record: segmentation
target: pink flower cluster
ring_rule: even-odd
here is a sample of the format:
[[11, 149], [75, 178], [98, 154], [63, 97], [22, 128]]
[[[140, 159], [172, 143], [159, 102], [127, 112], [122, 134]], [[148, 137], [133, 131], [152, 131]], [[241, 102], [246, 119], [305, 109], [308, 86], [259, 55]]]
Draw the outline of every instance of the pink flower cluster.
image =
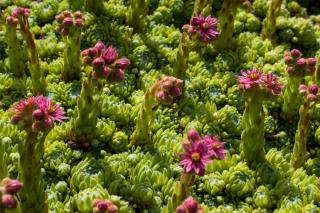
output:
[[25, 17], [23, 18], [25, 18], [29, 17], [30, 13], [30, 9], [26, 8], [18, 7], [14, 9], [13, 10], [11, 16], [7, 16], [6, 19], [6, 23], [9, 24], [13, 25], [17, 25], [17, 24], [19, 20], [19, 18]]
[[79, 11], [76, 12], [72, 14], [72, 13], [68, 11], [65, 11], [55, 17], [56, 20], [59, 24], [58, 30], [63, 36], [67, 36], [68, 35], [73, 31], [79, 29], [81, 30], [84, 24], [84, 18], [81, 12]]
[[106, 49], [105, 45], [100, 41], [95, 44], [94, 47], [82, 51], [83, 64], [89, 65], [93, 67], [92, 77], [96, 79], [103, 78], [107, 79], [110, 82], [120, 82], [124, 80], [125, 75], [124, 70], [129, 66], [130, 62], [127, 58], [122, 58], [118, 59], [118, 54], [117, 50], [110, 46]]
[[97, 199], [93, 201], [93, 213], [117, 213], [118, 211], [118, 207], [109, 200], [108, 200]]
[[180, 96], [182, 93], [182, 89], [183, 81], [174, 77], [170, 76], [165, 76], [158, 81], [152, 89], [155, 90], [151, 92], [155, 95], [155, 96], [158, 102], [162, 103], [163, 104], [170, 104], [173, 100], [176, 97]]
[[183, 203], [177, 207], [175, 212], [178, 213], [205, 213], [204, 209], [200, 206], [200, 205], [194, 198], [190, 196], [191, 197], [189, 197], [183, 201]]
[[255, 69], [250, 70], [242, 71], [240, 76], [238, 76], [239, 88], [240, 89], [244, 91], [261, 91], [266, 93], [266, 95], [270, 95], [276, 97], [280, 94], [284, 86], [283, 84], [278, 81], [278, 78], [271, 73], [267, 74], [265, 74], [259, 70]]
[[286, 52], [284, 56], [284, 62], [285, 62], [287, 66], [286, 70], [289, 75], [300, 77], [308, 76], [313, 75], [314, 71], [315, 71], [317, 62], [315, 58], [305, 58], [301, 57], [302, 55], [300, 51], [296, 49], [294, 49], [289, 52]]
[[206, 165], [212, 162], [212, 158], [221, 159], [225, 159], [227, 151], [224, 148], [224, 143], [220, 141], [218, 135], [212, 138], [210, 135], [200, 137], [197, 131], [193, 128], [188, 131], [188, 140], [183, 142], [183, 146], [185, 153], [180, 153], [179, 155], [183, 160], [178, 164], [184, 168], [184, 172], [188, 174], [193, 172], [199, 176], [203, 176], [205, 172]]
[[41, 95], [42, 96], [30, 97], [23, 100], [13, 106], [10, 110], [14, 113], [11, 119], [12, 124], [16, 124], [24, 130], [30, 130], [30, 127], [33, 132], [44, 131], [52, 128], [54, 121], [61, 121], [65, 118], [64, 115], [64, 111], [57, 105], [52, 103], [50, 99]]
[[210, 17], [212, 16], [204, 17], [202, 13], [198, 16], [193, 16], [190, 21], [190, 24], [188, 24], [184, 25], [182, 29], [187, 31], [190, 35], [195, 35], [203, 42], [209, 42], [213, 41], [217, 39], [219, 35], [219, 32], [217, 28], [218, 22], [219, 21], [215, 18]]
[[316, 86], [318, 85], [312, 84], [308, 86], [301, 84], [299, 87], [299, 92], [304, 95], [305, 95], [308, 101], [319, 101], [320, 99], [320, 87]]
[[1, 196], [1, 203], [5, 208], [9, 209], [13, 209], [16, 207], [17, 203], [14, 197], [16, 193], [20, 190], [23, 185], [20, 181], [12, 179], [6, 178], [4, 178], [1, 182], [0, 186]]

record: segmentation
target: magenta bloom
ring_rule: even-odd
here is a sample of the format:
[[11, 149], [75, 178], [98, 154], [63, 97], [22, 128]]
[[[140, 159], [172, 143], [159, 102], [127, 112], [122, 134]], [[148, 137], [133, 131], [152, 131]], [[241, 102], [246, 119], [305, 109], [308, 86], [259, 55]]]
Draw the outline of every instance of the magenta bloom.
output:
[[23, 129], [28, 131], [31, 127], [33, 132], [42, 131], [48, 129], [52, 127], [54, 121], [61, 121], [65, 118], [64, 115], [64, 111], [57, 105], [52, 103], [50, 99], [41, 95], [42, 96], [31, 97], [21, 101], [12, 107], [11, 110], [14, 114], [11, 118], [11, 122], [14, 124], [17, 124]]
[[93, 213], [117, 213], [118, 211], [118, 207], [109, 200], [105, 200], [97, 199], [93, 201]]
[[217, 135], [214, 137], [212, 139], [210, 135], [209, 135], [203, 138], [204, 142], [208, 147], [208, 149], [212, 151], [213, 155], [216, 159], [218, 159], [222, 160], [226, 158], [227, 149], [226, 151], [224, 148], [224, 143], [219, 140], [219, 136]]
[[238, 77], [239, 84], [239, 88], [245, 90], [249, 90], [255, 87], [259, 87], [263, 82], [263, 78], [264, 74], [260, 71], [254, 68], [254, 69], [251, 70], [241, 71], [241, 75], [239, 76]]
[[178, 164], [183, 167], [185, 173], [189, 173], [194, 172], [199, 176], [203, 176], [205, 172], [205, 168], [207, 164], [212, 162], [211, 158], [213, 154], [214, 153], [210, 150], [209, 150], [205, 143], [204, 143], [200, 140], [199, 140], [195, 142], [191, 142], [189, 145], [183, 145], [183, 147], [186, 153], [184, 154], [181, 153], [179, 156], [184, 159]]
[[210, 16], [206, 17], [204, 17], [202, 13], [198, 16], [193, 16], [190, 21], [190, 25], [185, 25], [184, 24], [183, 29], [187, 31], [192, 35], [196, 34], [197, 35], [199, 36], [201, 41], [205, 42], [209, 42], [217, 39], [219, 32], [217, 28], [218, 22], [218, 20]]
[[279, 95], [284, 87], [284, 85], [278, 81], [278, 78], [271, 73], [270, 74], [264, 75], [263, 79], [264, 83], [266, 89], [272, 93], [272, 95], [277, 96]]

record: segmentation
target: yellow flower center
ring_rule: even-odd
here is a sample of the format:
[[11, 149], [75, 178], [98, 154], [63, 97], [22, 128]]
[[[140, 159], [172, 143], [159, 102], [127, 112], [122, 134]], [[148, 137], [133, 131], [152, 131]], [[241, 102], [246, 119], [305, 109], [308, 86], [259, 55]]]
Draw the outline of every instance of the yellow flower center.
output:
[[202, 27], [205, 29], [208, 29], [208, 23], [204, 22], [206, 23], [203, 23]]
[[192, 160], [196, 162], [198, 162], [200, 159], [200, 154], [198, 153], [193, 153], [191, 156]]

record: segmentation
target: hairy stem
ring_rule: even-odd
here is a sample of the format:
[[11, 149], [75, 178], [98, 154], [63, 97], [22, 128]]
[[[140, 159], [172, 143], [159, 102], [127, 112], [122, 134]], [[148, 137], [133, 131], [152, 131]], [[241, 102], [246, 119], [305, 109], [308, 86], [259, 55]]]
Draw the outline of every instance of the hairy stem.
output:
[[282, 2], [282, 0], [271, 0], [271, 3], [268, 9], [267, 16], [263, 23], [262, 34], [262, 38], [265, 39], [271, 39], [275, 31], [276, 27], [276, 19], [280, 10]]
[[41, 165], [40, 161], [43, 155], [44, 151], [44, 141], [46, 136], [45, 132], [39, 139], [38, 137], [38, 133], [28, 132], [26, 140], [24, 144], [20, 144], [19, 148], [20, 160], [20, 175], [19, 179], [24, 183], [24, 185], [19, 192], [20, 206], [21, 212], [36, 213], [44, 213], [48, 212], [48, 207], [46, 203], [46, 194], [44, 188], [44, 184], [41, 172]]
[[241, 139], [242, 147], [241, 155], [246, 161], [249, 167], [253, 169], [257, 166], [257, 164], [265, 161], [265, 157], [264, 144], [265, 141], [264, 136], [264, 114], [262, 104], [262, 99], [257, 97], [253, 98], [254, 97], [248, 97], [245, 103], [245, 110], [244, 110], [242, 123], [243, 131], [241, 135]]
[[311, 124], [310, 116], [312, 112], [312, 107], [311, 107], [309, 102], [305, 101], [305, 102], [300, 108], [299, 112], [300, 118], [298, 124], [298, 128], [296, 132], [295, 138], [295, 142], [292, 156], [291, 161], [292, 166], [297, 169], [298, 168], [304, 166], [306, 159], [307, 147], [307, 143], [309, 131]]

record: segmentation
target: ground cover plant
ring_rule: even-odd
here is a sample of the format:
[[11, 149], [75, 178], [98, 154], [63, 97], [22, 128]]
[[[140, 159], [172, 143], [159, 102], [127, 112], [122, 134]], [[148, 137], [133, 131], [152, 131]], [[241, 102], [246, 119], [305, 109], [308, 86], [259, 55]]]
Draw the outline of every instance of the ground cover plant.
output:
[[0, 0], [0, 212], [43, 213], [117, 213], [143, 212], [158, 213], [211, 213], [246, 212], [306, 213], [320, 212], [320, 21], [320, 3], [316, 0], [39, 0]]

